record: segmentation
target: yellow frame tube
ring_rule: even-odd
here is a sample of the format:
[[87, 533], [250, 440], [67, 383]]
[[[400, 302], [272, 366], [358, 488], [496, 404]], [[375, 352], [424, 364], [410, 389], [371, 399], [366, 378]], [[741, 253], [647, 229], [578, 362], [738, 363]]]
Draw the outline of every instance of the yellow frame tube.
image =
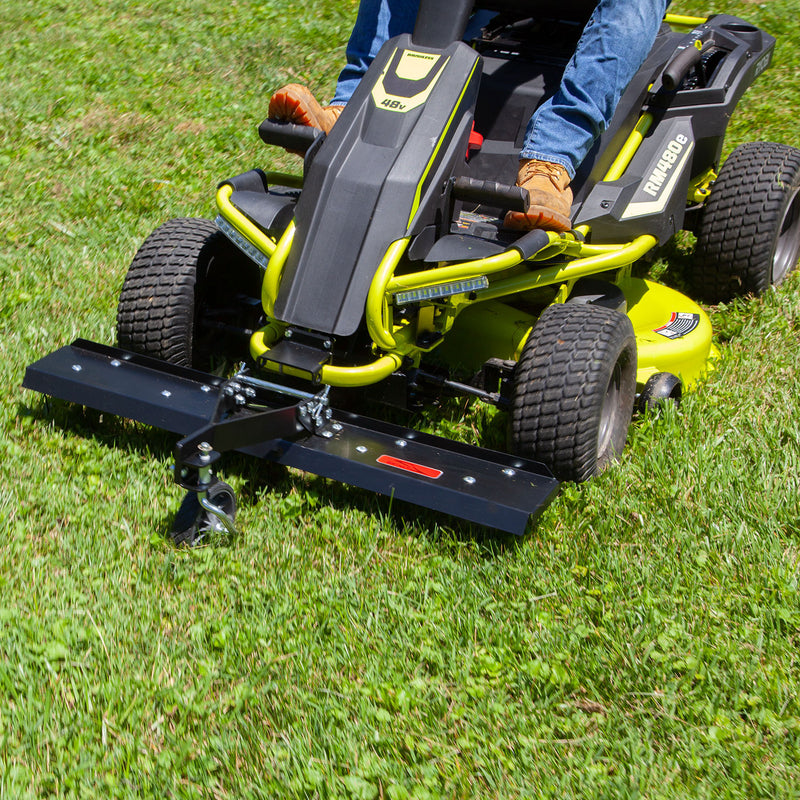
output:
[[392, 278], [386, 286], [386, 290], [392, 294], [400, 291], [424, 288], [457, 280], [464, 280], [505, 270], [520, 264], [523, 260], [522, 254], [514, 249], [489, 257], [463, 263]]
[[289, 224], [278, 242], [263, 278], [262, 287], [262, 304], [268, 317], [274, 317], [274, 305], [277, 298], [285, 262], [291, 248], [295, 231], [294, 219]]
[[[391, 278], [379, 290], [377, 279], [371, 287], [382, 294], [424, 288], [457, 280], [463, 280], [504, 271], [522, 263], [524, 259], [519, 251], [512, 248], [496, 255], [476, 260]], [[551, 255], [556, 256], [574, 242], [563, 240], [558, 234], [550, 232], [550, 246], [564, 244]]]
[[646, 113], [642, 115], [609, 169], [603, 180], [606, 181], [613, 181], [619, 179], [624, 173], [653, 123], [653, 115]]
[[270, 257], [275, 253], [276, 242], [267, 236], [232, 204], [230, 200], [234, 190], [232, 185], [226, 183], [220, 186], [216, 195], [217, 208], [221, 216], [228, 222], [254, 246]]
[[390, 245], [380, 263], [370, 286], [366, 302], [365, 313], [368, 330], [373, 341], [377, 346], [385, 350], [392, 350], [396, 345], [396, 340], [388, 329], [388, 312], [386, 298], [386, 288], [391, 279], [393, 274], [409, 243], [408, 238], [397, 240]]
[[[605, 181], [612, 181], [621, 178], [651, 127], [653, 122], [653, 116], [645, 112], [640, 118], [609, 169], [603, 179]], [[585, 236], [589, 235], [591, 229], [586, 225], [579, 225], [575, 230]], [[706, 21], [698, 18], [696, 25]], [[695, 18], [682, 18], [686, 20]]]
[[379, 358], [375, 361], [367, 365], [355, 367], [341, 367], [326, 365], [322, 367], [321, 376], [322, 383], [337, 387], [353, 388], [373, 384], [388, 377], [402, 365], [402, 357], [392, 352]]
[[[366, 365], [351, 367], [341, 367], [329, 365], [324, 365], [321, 370], [320, 377], [322, 383], [336, 387], [353, 388], [370, 385], [386, 378], [399, 368], [402, 363], [402, 355], [391, 353], [385, 355]], [[250, 351], [253, 358], [257, 360], [262, 359], [268, 360], [268, 354], [270, 347], [277, 339], [280, 334], [278, 330], [268, 325], [264, 328], [254, 333], [250, 341]]]
[[[521, 254], [515, 250], [467, 263], [392, 278], [391, 274], [407, 243], [404, 239], [396, 258], [389, 258], [394, 248], [400, 248], [401, 242], [395, 242], [382, 261], [369, 292], [366, 311], [368, 329], [375, 344], [385, 350], [393, 350], [397, 345], [396, 339], [388, 328], [387, 293], [410, 289], [425, 288], [449, 281], [488, 275], [509, 269], [523, 262]], [[623, 246], [595, 246], [591, 248], [592, 255], [563, 264], [559, 264], [496, 281], [486, 289], [476, 291], [476, 302], [499, 298], [510, 294], [556, 283], [560, 283], [611, 269], [619, 269], [630, 265], [657, 244], [656, 237], [644, 235]], [[551, 241], [563, 241], [557, 234], [551, 233]]]
[[265, 234], [232, 204], [230, 199], [234, 190], [230, 184], [225, 183], [217, 190], [216, 201], [220, 215], [254, 246], [268, 256], [269, 262], [263, 278], [262, 289], [262, 303], [267, 316], [274, 316], [274, 304], [277, 297], [284, 265], [292, 244], [295, 228], [294, 220], [292, 220], [277, 243]]
[[250, 338], [249, 348], [252, 358], [256, 360], [268, 351], [270, 347], [276, 343], [282, 334], [285, 326], [276, 322], [271, 322], [262, 328], [254, 332]]
[[558, 283], [564, 282], [611, 269], [620, 269], [631, 264], [651, 249], [657, 244], [657, 239], [650, 235], [643, 235], [615, 251], [574, 260], [565, 265], [561, 264], [499, 280], [486, 289], [476, 291], [477, 302], [505, 297], [511, 294]]
[[698, 17], [668, 13], [665, 15], [664, 20], [667, 24], [682, 27], [688, 27], [693, 28], [699, 25], [703, 24], [708, 21], [706, 17]]

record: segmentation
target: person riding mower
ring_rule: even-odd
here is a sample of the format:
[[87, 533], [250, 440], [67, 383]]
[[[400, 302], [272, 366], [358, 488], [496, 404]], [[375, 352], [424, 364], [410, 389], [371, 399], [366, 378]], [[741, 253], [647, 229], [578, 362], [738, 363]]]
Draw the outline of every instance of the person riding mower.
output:
[[[28, 366], [25, 387], [177, 432], [175, 480], [188, 491], [174, 524], [175, 542], [195, 542], [212, 530], [234, 530], [235, 494], [216, 474], [220, 454], [234, 449], [515, 534], [523, 534], [557, 491], [559, 481], [584, 481], [606, 467], [624, 447], [634, 407], [676, 400], [702, 378], [715, 356], [709, 317], [694, 299], [641, 276], [637, 263], [683, 229], [698, 237], [690, 288], [697, 300], [716, 302], [777, 285], [796, 265], [800, 248], [800, 150], [775, 143], [742, 144], [720, 165], [726, 125], [744, 92], [770, 64], [775, 42], [765, 31], [726, 13], [703, 19], [667, 15], [605, 125], [573, 172], [568, 230], [508, 226], [509, 215], [530, 216], [531, 193], [517, 179], [529, 121], [558, 91], [596, 3], [583, 0], [447, 0], [422, 0], [413, 30], [383, 42], [332, 126], [325, 129], [267, 118], [258, 129], [264, 143], [304, 154], [302, 176], [253, 169], [223, 181], [216, 190], [217, 219], [174, 219], [152, 232], [133, 259], [118, 300], [116, 348], [79, 340]], [[493, 405], [509, 416], [509, 453], [496, 452], [374, 418], [374, 410], [388, 404], [413, 411], [456, 395]], [[491, 12], [467, 44], [463, 38], [475, 10]]]

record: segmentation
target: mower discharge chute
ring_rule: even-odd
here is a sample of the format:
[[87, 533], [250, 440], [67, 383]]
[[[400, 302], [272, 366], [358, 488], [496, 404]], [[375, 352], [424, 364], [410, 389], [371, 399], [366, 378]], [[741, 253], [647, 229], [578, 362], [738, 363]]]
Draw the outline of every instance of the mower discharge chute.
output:
[[[175, 521], [175, 540], [192, 542], [208, 528], [232, 528], [236, 498], [212, 469], [222, 451], [239, 450], [521, 535], [565, 480], [583, 481], [603, 468], [623, 448], [636, 397], [643, 406], [678, 397], [704, 374], [715, 354], [708, 317], [696, 302], [670, 288], [633, 276], [632, 265], [681, 229], [695, 230], [698, 240], [693, 286], [699, 299], [714, 302], [777, 283], [796, 265], [800, 246], [800, 150], [769, 143], [742, 146], [719, 168], [726, 123], [744, 91], [769, 64], [775, 42], [769, 35], [728, 14], [703, 19], [668, 17], [648, 58], [622, 97], [615, 116], [574, 179], [573, 230], [563, 233], [504, 230], [504, 213], [527, 208], [527, 193], [513, 185], [525, 123], [557, 80], [595, 3], [574, 0], [555, 13], [551, 3], [484, 2], [476, 5], [498, 12], [468, 44], [461, 41], [473, 4], [423, 1], [414, 33], [387, 41], [330, 133], [267, 120], [258, 129], [265, 142], [305, 154], [302, 178], [254, 169], [219, 184], [217, 220], [169, 220], [147, 239], [132, 262], [118, 302], [118, 349], [78, 341], [29, 366], [24, 386], [183, 434], [176, 448], [176, 479], [189, 493]], [[362, 416], [365, 399], [414, 409], [448, 395], [469, 395], [509, 411], [512, 456], [454, 442]], [[749, 238], [742, 226], [768, 201], [770, 211]], [[242, 362], [231, 378], [216, 377], [221, 364]], [[720, 244], [736, 234], [737, 248]]]

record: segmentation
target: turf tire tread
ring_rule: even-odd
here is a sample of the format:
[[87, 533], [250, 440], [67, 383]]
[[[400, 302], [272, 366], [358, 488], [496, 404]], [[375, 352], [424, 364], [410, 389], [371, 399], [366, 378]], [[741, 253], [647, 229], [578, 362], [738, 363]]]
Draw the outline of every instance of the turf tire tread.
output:
[[769, 142], [753, 142], [737, 147], [724, 163], [704, 209], [698, 229], [694, 268], [690, 280], [694, 294], [707, 303], [727, 302], [737, 296], [763, 293], [771, 284], [773, 254], [787, 195], [787, 187], [796, 187], [800, 181], [800, 149]]
[[195, 218], [172, 219], [158, 228], [145, 240], [132, 261], [120, 294], [117, 313], [117, 338], [120, 347], [167, 361], [180, 366], [192, 366], [196, 290], [198, 279], [198, 265], [202, 263], [202, 253], [212, 239], [221, 236], [215, 224], [208, 220]]
[[[599, 405], [609, 381], [608, 359], [615, 363], [619, 352], [625, 351], [635, 364], [635, 338], [630, 320], [623, 314], [600, 306], [556, 304], [545, 310], [528, 338], [516, 370], [516, 394], [512, 405], [511, 426], [512, 445], [519, 454], [545, 463], [559, 480], [583, 481], [597, 473], [624, 446], [625, 436], [617, 437], [613, 451], [598, 458]], [[622, 412], [629, 420], [632, 409], [634, 388], [628, 379], [629, 409]]]

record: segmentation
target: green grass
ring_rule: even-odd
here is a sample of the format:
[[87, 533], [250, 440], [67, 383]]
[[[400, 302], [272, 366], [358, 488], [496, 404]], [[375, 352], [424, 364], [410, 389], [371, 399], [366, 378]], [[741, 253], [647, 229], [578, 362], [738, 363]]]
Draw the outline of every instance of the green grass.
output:
[[[181, 498], [169, 475], [171, 436], [41, 398], [19, 388], [26, 364], [78, 335], [113, 342], [116, 298], [133, 251], [152, 228], [170, 216], [210, 215], [216, 181], [257, 165], [291, 167], [293, 158], [268, 151], [255, 134], [271, 89], [291, 79], [330, 95], [356, 2], [78, 2], [6, 0], [0, 24], [0, 177], [0, 365], [3, 397], [0, 425], [0, 797], [381, 797], [784, 798], [800, 796], [800, 399], [800, 281], [796, 275], [777, 291], [711, 311], [722, 354], [717, 371], [677, 412], [637, 420], [620, 465], [581, 488], [567, 485], [527, 541], [514, 542], [355, 490], [235, 457], [225, 460], [225, 476], [239, 492], [242, 536], [230, 544], [176, 551], [164, 535]], [[774, 66], [750, 91], [731, 125], [728, 147], [755, 138], [800, 145], [797, 1], [775, 0], [715, 7], [749, 18], [780, 38]], [[708, 14], [709, 3], [675, 0], [674, 11]], [[685, 254], [662, 268], [679, 279]]]

